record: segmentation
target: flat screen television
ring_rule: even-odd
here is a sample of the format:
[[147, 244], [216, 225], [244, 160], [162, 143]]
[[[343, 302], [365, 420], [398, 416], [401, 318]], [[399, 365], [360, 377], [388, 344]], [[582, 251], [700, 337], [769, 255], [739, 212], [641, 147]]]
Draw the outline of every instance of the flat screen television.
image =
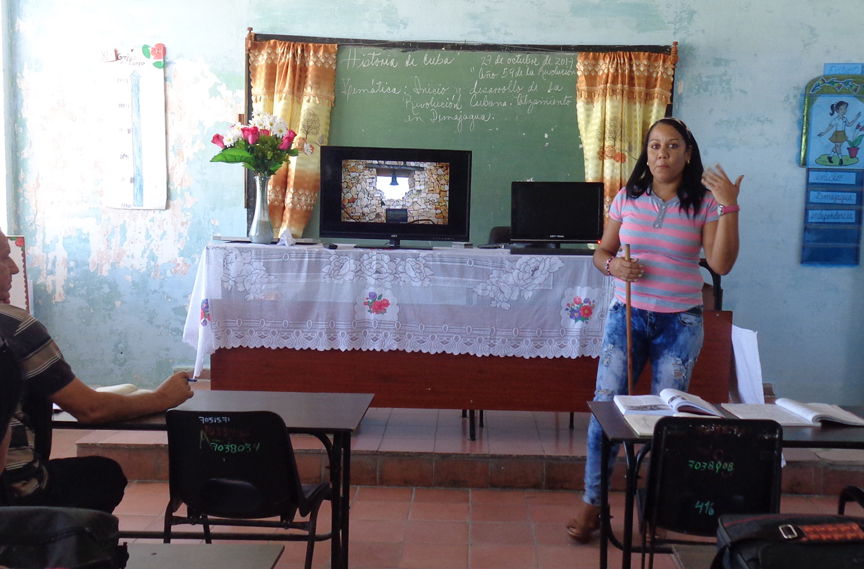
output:
[[550, 182], [516, 181], [511, 184], [511, 241], [517, 243], [533, 243], [557, 246], [563, 243], [596, 243], [602, 238], [603, 228], [603, 184], [599, 182]]
[[403, 240], [428, 241], [468, 241], [469, 229], [472, 155], [471, 151], [424, 149], [324, 146], [321, 150], [320, 203], [319, 236], [329, 238], [364, 239], [387, 239], [386, 248], [398, 248]]

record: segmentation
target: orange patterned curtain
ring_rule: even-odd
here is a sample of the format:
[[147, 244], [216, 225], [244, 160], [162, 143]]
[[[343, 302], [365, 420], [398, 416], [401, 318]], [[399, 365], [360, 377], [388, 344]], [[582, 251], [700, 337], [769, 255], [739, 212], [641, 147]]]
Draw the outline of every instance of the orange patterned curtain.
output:
[[251, 30], [245, 43], [249, 60], [251, 93], [253, 113], [261, 111], [282, 117], [298, 135], [294, 143], [301, 151], [298, 156], [290, 159], [271, 179], [268, 198], [271, 221], [277, 236], [287, 229], [295, 237], [300, 237], [310, 217], [319, 192], [320, 164], [320, 146], [327, 144], [331, 111], [334, 103], [337, 45], [288, 42], [275, 40], [255, 41]]
[[606, 211], [613, 197], [626, 183], [640, 153], [647, 131], [654, 122], [664, 116], [671, 97], [675, 66], [678, 60], [676, 43], [670, 54], [631, 52], [580, 52], [577, 59], [577, 117], [584, 151], [585, 181], [604, 182]]

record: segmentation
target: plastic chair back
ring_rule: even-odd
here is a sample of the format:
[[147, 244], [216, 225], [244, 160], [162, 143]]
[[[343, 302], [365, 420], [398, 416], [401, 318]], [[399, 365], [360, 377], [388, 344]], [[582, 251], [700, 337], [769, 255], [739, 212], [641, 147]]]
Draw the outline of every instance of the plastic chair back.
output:
[[645, 517], [652, 535], [654, 527], [699, 536], [715, 536], [718, 516], [728, 514], [777, 513], [780, 505], [782, 428], [774, 421], [709, 418], [685, 418], [665, 417], [656, 424], [653, 438], [646, 494]]
[[170, 493], [173, 500], [181, 500], [189, 510], [208, 515], [233, 518], [262, 518], [276, 516], [292, 517], [299, 506], [303, 506], [303, 493], [291, 444], [283, 420], [277, 414], [265, 411], [243, 412], [206, 412], [170, 410], [166, 415], [169, 449]]

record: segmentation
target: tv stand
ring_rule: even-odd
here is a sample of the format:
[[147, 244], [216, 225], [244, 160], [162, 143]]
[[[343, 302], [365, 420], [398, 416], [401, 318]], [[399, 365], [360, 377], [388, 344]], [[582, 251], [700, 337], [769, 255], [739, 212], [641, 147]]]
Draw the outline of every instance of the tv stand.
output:
[[431, 249], [431, 247], [419, 247], [415, 246], [405, 247], [401, 246], [401, 239], [396, 235], [391, 235], [389, 242], [385, 244], [377, 245], [355, 245], [355, 249], [377, 249], [390, 250], [407, 249], [420, 250]]
[[510, 246], [510, 253], [515, 255], [593, 255], [594, 250], [589, 248], [585, 245], [568, 248], [562, 248], [560, 243], [551, 242], [549, 243], [528, 243]]

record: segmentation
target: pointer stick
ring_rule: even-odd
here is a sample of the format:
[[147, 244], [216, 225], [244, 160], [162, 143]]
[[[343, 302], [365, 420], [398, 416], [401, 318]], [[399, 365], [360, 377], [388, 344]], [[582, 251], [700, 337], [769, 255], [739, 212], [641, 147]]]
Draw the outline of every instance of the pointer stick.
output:
[[[627, 362], [628, 382], [628, 394], [633, 396], [634, 392], [632, 353], [632, 327], [631, 304], [631, 284], [629, 280], [626, 283], [626, 316], [627, 350], [628, 358]], [[626, 244], [624, 250], [624, 259], [629, 262], [630, 260], [630, 245]]]

